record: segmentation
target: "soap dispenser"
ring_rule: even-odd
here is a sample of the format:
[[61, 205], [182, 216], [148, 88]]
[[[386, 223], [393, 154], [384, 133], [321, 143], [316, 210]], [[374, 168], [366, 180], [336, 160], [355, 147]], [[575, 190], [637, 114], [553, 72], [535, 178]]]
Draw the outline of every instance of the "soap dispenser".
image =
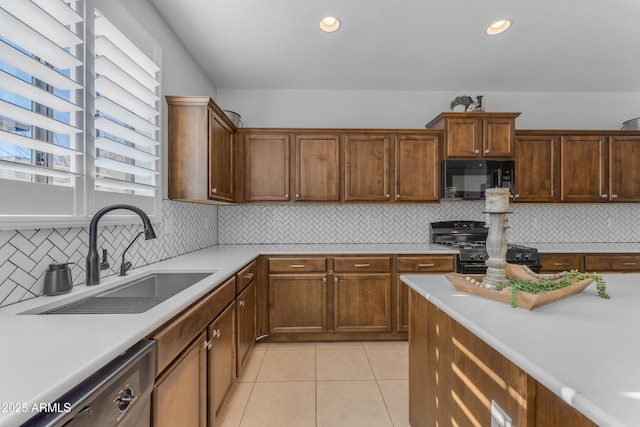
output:
[[70, 292], [73, 286], [71, 272], [69, 265], [74, 263], [51, 263], [45, 273], [43, 294], [49, 296], [59, 295]]

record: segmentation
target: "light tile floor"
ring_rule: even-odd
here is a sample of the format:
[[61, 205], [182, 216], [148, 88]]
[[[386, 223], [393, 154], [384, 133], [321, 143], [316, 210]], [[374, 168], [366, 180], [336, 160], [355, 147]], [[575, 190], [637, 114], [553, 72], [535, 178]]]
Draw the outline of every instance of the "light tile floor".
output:
[[245, 370], [234, 387], [216, 425], [223, 427], [387, 427], [408, 427], [408, 346], [406, 342], [339, 342], [335, 343], [257, 343]]

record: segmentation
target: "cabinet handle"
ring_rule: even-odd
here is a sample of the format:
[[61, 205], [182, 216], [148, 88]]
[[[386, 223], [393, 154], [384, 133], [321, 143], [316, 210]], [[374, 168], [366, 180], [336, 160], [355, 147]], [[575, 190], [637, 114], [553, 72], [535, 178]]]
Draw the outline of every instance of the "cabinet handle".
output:
[[325, 276], [322, 280], [322, 283], [326, 283], [327, 282], [327, 278]]
[[290, 268], [304, 268], [307, 266], [304, 264], [290, 264]]
[[289, 194], [287, 192], [285, 195], [285, 198], [289, 198]]
[[219, 328], [214, 330], [213, 334], [215, 338], [219, 338], [221, 335], [221, 331]]
[[211, 190], [212, 193], [217, 193], [217, 188], [215, 187], [214, 186]]
[[568, 262], [554, 262], [554, 266], [568, 266], [571, 264]]
[[634, 266], [638, 264], [635, 262], [621, 262], [620, 265], [627, 266]]
[[521, 196], [519, 194], [515, 194], [513, 198], [516, 199], [514, 198], [518, 198]]
[[611, 198], [616, 198], [619, 196], [615, 193], [614, 192], [611, 196]]
[[363, 268], [370, 267], [370, 264], [368, 263], [365, 263], [361, 264], [354, 264], [354, 267], [357, 268]]
[[295, 198], [296, 196], [296, 199], [299, 199], [300, 195], [298, 194], [296, 194]]
[[336, 283], [337, 285], [338, 281], [338, 277], [334, 277], [334, 283]]
[[420, 268], [423, 268], [432, 267], [436, 265], [432, 263], [421, 263], [417, 266]]
[[249, 279], [253, 278], [253, 273], [250, 273], [243, 275], [244, 278]]
[[479, 149], [475, 149], [474, 152], [476, 154], [480, 153], [479, 152]]
[[204, 347], [206, 350], [210, 350], [212, 347], [212, 341], [210, 340], [208, 340], [204, 342]]
[[608, 197], [607, 194], [603, 194], [602, 193], [601, 198], [607, 198]]
[[240, 300], [238, 303], [239, 307], [243, 307], [245, 306], [245, 302], [244, 300]]
[[486, 154], [490, 152], [490, 150], [489, 149], [485, 149], [484, 152]]
[[396, 194], [395, 200], [396, 199], [397, 201], [400, 197], [400, 194]]

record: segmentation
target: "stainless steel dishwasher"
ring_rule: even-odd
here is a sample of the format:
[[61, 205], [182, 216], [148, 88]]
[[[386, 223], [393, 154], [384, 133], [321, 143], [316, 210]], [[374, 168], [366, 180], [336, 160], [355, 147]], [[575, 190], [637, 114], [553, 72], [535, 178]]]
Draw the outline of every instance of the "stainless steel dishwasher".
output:
[[94, 374], [72, 389], [22, 425], [31, 427], [50, 426], [95, 426], [106, 427], [111, 426], [126, 427], [133, 426], [138, 427], [151, 426], [151, 395], [155, 373], [156, 361], [156, 343], [152, 340], [143, 340], [124, 352]]

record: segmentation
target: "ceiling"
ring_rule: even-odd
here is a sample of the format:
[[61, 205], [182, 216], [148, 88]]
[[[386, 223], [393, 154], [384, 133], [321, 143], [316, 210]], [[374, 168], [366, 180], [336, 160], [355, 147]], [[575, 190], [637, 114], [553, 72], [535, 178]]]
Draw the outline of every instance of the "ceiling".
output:
[[[150, 0], [203, 68], [217, 88], [246, 89], [422, 90], [438, 91], [481, 90], [487, 91], [640, 92], [640, 0], [228, 0]], [[492, 21], [509, 17], [514, 23], [503, 35], [488, 36], [483, 32]], [[339, 31], [328, 34], [319, 30], [319, 20], [326, 15], [337, 15], [343, 23]]]

